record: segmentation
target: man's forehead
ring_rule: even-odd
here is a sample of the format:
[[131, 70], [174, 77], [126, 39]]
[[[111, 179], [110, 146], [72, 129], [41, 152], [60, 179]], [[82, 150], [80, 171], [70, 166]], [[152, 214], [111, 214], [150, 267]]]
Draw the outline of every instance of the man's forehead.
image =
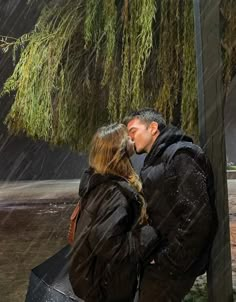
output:
[[133, 128], [139, 127], [140, 125], [144, 125], [144, 121], [143, 123], [139, 118], [136, 118], [132, 119], [132, 120], [128, 122], [127, 126], [128, 130], [132, 129]]

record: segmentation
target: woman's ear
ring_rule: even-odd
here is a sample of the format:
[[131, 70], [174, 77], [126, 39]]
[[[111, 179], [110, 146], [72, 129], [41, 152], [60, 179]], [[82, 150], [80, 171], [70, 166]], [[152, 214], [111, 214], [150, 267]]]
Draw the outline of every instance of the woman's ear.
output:
[[154, 136], [155, 135], [159, 132], [158, 125], [158, 123], [153, 121], [154, 122], [151, 122], [149, 126], [151, 130], [151, 134]]

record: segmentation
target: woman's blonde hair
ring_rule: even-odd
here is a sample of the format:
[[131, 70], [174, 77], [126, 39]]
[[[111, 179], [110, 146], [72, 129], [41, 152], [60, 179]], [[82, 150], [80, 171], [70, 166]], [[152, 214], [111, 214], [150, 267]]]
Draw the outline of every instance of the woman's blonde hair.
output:
[[128, 139], [129, 141], [128, 132], [126, 126], [122, 124], [115, 123], [110, 125], [99, 128], [95, 134], [92, 140], [90, 149], [89, 160], [89, 165], [94, 169], [96, 173], [105, 174], [111, 174], [119, 176], [125, 178], [129, 182], [131, 186], [135, 188], [139, 194], [142, 206], [140, 219], [140, 223], [144, 223], [147, 222], [146, 204], [142, 196], [142, 186], [138, 176], [135, 171], [131, 163], [129, 155], [127, 149]]

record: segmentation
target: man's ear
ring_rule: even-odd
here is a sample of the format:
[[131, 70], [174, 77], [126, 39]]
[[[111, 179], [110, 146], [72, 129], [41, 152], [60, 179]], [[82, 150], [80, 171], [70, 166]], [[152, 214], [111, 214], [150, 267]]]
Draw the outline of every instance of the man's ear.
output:
[[151, 122], [149, 126], [151, 130], [151, 133], [154, 137], [154, 135], [158, 134], [159, 130], [158, 123], [153, 121], [154, 122]]

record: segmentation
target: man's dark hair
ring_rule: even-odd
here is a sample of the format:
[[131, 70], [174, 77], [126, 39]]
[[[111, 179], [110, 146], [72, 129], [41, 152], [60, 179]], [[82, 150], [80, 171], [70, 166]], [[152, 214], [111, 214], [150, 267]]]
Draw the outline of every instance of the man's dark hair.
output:
[[159, 132], [160, 131], [162, 131], [166, 126], [166, 122], [162, 115], [155, 110], [151, 108], [144, 108], [137, 111], [134, 111], [129, 114], [123, 119], [123, 123], [127, 126], [128, 123], [135, 118], [137, 118], [139, 119], [148, 125], [153, 121], [158, 123]]

